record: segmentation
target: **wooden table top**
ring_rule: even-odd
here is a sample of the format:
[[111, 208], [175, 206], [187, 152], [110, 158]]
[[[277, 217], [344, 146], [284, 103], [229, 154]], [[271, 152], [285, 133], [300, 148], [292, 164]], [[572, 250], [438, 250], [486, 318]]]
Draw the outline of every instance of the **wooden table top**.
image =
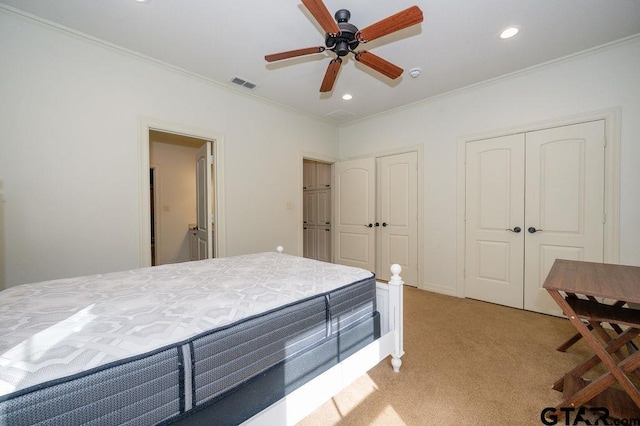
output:
[[543, 285], [545, 289], [562, 291], [571, 293], [636, 303], [640, 303], [640, 267], [623, 265], [599, 263], [556, 259]]

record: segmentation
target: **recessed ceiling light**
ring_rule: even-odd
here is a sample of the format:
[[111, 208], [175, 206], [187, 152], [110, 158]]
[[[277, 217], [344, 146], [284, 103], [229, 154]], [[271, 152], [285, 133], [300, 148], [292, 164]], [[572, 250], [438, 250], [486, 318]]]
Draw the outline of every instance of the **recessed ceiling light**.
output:
[[350, 100], [352, 99], [352, 95], [348, 93], [346, 95], [345, 93], [342, 97], [343, 100]]
[[520, 30], [516, 27], [508, 27], [510, 28], [506, 28], [500, 35], [500, 38], [505, 39], [511, 38], [512, 37], [516, 35], [519, 31]]

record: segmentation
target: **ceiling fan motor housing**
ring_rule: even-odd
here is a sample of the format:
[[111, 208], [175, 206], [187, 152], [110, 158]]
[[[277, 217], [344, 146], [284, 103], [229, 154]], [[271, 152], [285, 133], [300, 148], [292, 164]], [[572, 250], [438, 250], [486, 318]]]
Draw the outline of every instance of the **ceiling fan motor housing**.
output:
[[340, 9], [335, 14], [335, 18], [339, 27], [341, 32], [337, 35], [326, 34], [325, 43], [327, 49], [334, 51], [337, 55], [341, 57], [346, 55], [357, 47], [359, 43], [356, 39], [356, 33], [359, 31], [358, 28], [348, 22], [351, 13], [345, 9]]

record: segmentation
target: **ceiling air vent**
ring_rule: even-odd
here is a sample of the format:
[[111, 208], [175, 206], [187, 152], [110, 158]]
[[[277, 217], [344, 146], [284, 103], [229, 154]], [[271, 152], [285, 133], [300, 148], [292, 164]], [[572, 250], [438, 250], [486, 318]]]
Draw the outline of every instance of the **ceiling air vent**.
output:
[[231, 82], [249, 89], [254, 89], [256, 86], [256, 84], [238, 77], [234, 77], [231, 81]]
[[355, 114], [348, 111], [342, 110], [337, 110], [325, 115], [327, 117], [337, 121], [343, 121], [348, 120], [354, 117], [356, 115]]

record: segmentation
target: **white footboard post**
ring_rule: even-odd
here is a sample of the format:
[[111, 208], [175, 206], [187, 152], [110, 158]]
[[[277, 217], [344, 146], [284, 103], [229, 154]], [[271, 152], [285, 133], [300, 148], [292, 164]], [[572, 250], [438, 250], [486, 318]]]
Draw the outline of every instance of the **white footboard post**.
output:
[[393, 264], [390, 268], [392, 275], [388, 283], [389, 285], [389, 329], [394, 332], [394, 346], [392, 355], [391, 363], [395, 372], [399, 372], [402, 362], [401, 358], [404, 354], [403, 345], [403, 282], [400, 276], [401, 270], [401, 266], [397, 264]]

